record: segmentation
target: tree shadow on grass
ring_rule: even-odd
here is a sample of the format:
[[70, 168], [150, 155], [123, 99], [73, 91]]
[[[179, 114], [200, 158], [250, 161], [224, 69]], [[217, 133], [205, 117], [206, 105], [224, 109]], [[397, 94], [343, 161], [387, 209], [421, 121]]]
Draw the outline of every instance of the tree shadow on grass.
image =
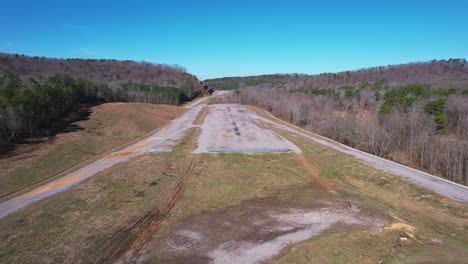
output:
[[[0, 145], [0, 159], [8, 157], [17, 156], [21, 155], [21, 158], [14, 160], [18, 160], [30, 157], [32, 156], [23, 152], [28, 152], [44, 143], [53, 141], [56, 135], [84, 130], [84, 128], [76, 124], [76, 122], [90, 120], [91, 110], [92, 107], [99, 104], [83, 104], [77, 106], [69, 113], [65, 116], [58, 119], [48, 126], [44, 126], [30, 136], [13, 143]], [[29, 146], [23, 151], [18, 151], [21, 146]]]

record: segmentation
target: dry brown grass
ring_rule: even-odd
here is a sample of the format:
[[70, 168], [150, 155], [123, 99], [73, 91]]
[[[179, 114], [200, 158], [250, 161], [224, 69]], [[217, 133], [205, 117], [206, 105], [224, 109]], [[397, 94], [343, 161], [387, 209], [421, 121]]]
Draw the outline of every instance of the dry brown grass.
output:
[[194, 128], [188, 132], [189, 136], [182, 139], [172, 153], [147, 154], [131, 159], [125, 163], [118, 164], [73, 187], [67, 191], [33, 204], [5, 218], [0, 221], [0, 244], [0, 263], [93, 263], [99, 260], [106, 261], [105, 254], [111, 259], [117, 258], [129, 248], [136, 248], [158, 228], [158, 221], [162, 221], [164, 217], [156, 219], [152, 216], [166, 216], [174, 204], [186, 181], [196, 163], [191, 152], [198, 129]]
[[[156, 231], [144, 248], [142, 261], [166, 263], [170, 260], [209, 261], [205, 255], [200, 255], [194, 250], [175, 252], [159, 251], [176, 232], [185, 229], [204, 231], [206, 245], [222, 242], [224, 238], [236, 239], [239, 234], [247, 239], [269, 241], [282, 234], [272, 233], [259, 235], [249, 222], [261, 220], [261, 216], [273, 210], [286, 211], [299, 208], [314, 209], [318, 202], [340, 206], [354, 205], [359, 208], [361, 216], [382, 221], [379, 228], [352, 228], [337, 224], [312, 239], [291, 245], [269, 262], [276, 263], [381, 263], [425, 263], [429, 262], [462, 263], [468, 256], [466, 249], [468, 234], [468, 207], [415, 186], [396, 177], [367, 166], [347, 156], [321, 146], [305, 139], [277, 131], [289, 140], [301, 147], [304, 159], [316, 167], [314, 171], [325, 183], [333, 187], [337, 194], [332, 195], [311, 179], [308, 171], [301, 167], [293, 154], [253, 154], [227, 153], [198, 155], [193, 173], [176, 203], [170, 200], [174, 207], [166, 221], [158, 222], [157, 229], [150, 228], [142, 240], [147, 241], [150, 232]], [[192, 128], [171, 153], [145, 155], [114, 167], [76, 186], [69, 191], [40, 202], [13, 215], [0, 222], [0, 262], [13, 263], [54, 262], [92, 262], [113, 243], [114, 238], [133, 232], [132, 225], [150, 211], [163, 206], [188, 170], [199, 128]], [[399, 241], [403, 232], [412, 235], [405, 241]], [[168, 259], [160, 259], [165, 254]]]
[[0, 157], [0, 196], [5, 196], [11, 194], [35, 184], [51, 180], [92, 162], [95, 157], [126, 146], [152, 133], [156, 129], [182, 114], [186, 110], [176, 106], [135, 103], [110, 103], [93, 107], [89, 120], [77, 122], [74, 124], [84, 129], [80, 131], [60, 134], [51, 138], [47, 138], [46, 142], [36, 145], [19, 144], [17, 148], [11, 155]]
[[[104, 132], [109, 136], [121, 136], [122, 134], [133, 133], [139, 134], [148, 132], [164, 124], [185, 112], [185, 109], [176, 106], [168, 105], [161, 105], [138, 103], [109, 103], [97, 106], [93, 108], [90, 120], [101, 120], [106, 127]], [[81, 124], [87, 129], [91, 131], [94, 127], [87, 125], [90, 121], [86, 121]]]

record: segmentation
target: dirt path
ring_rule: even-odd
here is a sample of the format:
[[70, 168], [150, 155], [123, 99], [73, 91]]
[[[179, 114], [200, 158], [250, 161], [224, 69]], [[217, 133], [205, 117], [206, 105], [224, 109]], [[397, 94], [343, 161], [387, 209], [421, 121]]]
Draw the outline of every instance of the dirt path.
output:
[[298, 161], [305, 170], [310, 174], [313, 179], [314, 180], [319, 183], [320, 186], [325, 190], [331, 193], [336, 193], [331, 186], [318, 176], [316, 169], [308, 162], [302, 154], [297, 154], [296, 157]]
[[179, 118], [174, 120], [153, 135], [122, 150], [103, 157], [103, 158], [85, 167], [33, 190], [29, 192], [11, 199], [0, 204], [0, 219], [31, 203], [38, 201], [63, 191], [80, 182], [118, 163], [124, 162], [131, 158], [145, 153], [164, 152], [170, 152], [173, 144], [180, 139], [189, 128], [193, 127], [192, 123], [197, 117], [202, 107], [195, 107], [189, 109], [186, 113]]

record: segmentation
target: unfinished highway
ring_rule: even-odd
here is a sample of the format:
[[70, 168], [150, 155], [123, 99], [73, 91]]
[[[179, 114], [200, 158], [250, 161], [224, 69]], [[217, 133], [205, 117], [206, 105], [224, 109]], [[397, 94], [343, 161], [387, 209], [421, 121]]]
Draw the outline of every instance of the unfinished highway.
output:
[[273, 117], [269, 119], [261, 117], [241, 105], [231, 104], [203, 105], [208, 98], [204, 98], [188, 106], [188, 111], [151, 136], [126, 148], [106, 156], [87, 166], [19, 196], [15, 197], [0, 204], [0, 219], [30, 204], [66, 190], [72, 186], [91, 177], [104, 170], [144, 153], [169, 152], [174, 144], [183, 137], [188, 129], [197, 125], [193, 124], [203, 107], [210, 109], [201, 126], [201, 134], [198, 139], [198, 147], [192, 152], [196, 153], [241, 152], [255, 153], [260, 152], [288, 152], [301, 153], [300, 148], [275, 132], [262, 126], [262, 124], [268, 124], [283, 131], [303, 137], [338, 151], [354, 157], [375, 168], [380, 169], [444, 196], [463, 202], [468, 202], [468, 187], [457, 184], [446, 180], [363, 152], [338, 143], [293, 126]]

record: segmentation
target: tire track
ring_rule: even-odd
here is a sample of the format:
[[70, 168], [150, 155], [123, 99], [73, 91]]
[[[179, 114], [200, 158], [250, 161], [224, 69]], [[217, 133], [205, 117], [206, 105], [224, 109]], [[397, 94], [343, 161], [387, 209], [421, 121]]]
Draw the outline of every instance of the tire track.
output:
[[136, 221], [130, 226], [118, 232], [110, 239], [111, 243], [104, 246], [102, 256], [97, 260], [93, 263], [114, 263], [119, 260], [126, 262], [141, 249], [144, 244], [150, 239], [163, 221], [167, 218], [174, 206], [181, 192], [182, 192], [192, 173], [196, 163], [196, 158], [192, 158], [189, 165], [182, 178], [175, 188], [167, 200], [161, 208], [156, 207]]
[[302, 166], [309, 174], [314, 180], [318, 182], [321, 187], [328, 192], [334, 194], [336, 194], [336, 190], [335, 192], [332, 187], [321, 178], [317, 173], [315, 169], [305, 158], [302, 154], [296, 154], [296, 157], [298, 161]]

